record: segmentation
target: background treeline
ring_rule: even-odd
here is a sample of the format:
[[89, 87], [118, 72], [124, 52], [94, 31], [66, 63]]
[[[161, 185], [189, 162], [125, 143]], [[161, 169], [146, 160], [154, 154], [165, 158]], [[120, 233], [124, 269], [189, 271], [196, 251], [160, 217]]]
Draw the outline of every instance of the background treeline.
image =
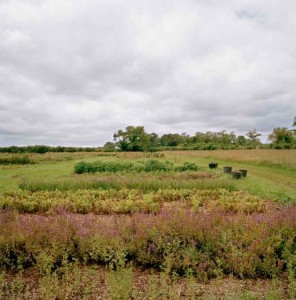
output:
[[18, 146], [0, 147], [0, 153], [37, 153], [58, 152], [89, 152], [100, 151], [100, 148], [92, 147], [72, 147], [60, 146], [54, 147], [43, 145], [36, 145], [32, 146]]
[[204, 150], [227, 149], [235, 149], [239, 147], [246, 148], [256, 148], [256, 146], [261, 144], [259, 139], [248, 139], [243, 136], [237, 136], [232, 132], [229, 133], [225, 131], [217, 132], [197, 132], [195, 135], [191, 136], [186, 133], [179, 134], [177, 133], [170, 133], [160, 136], [155, 133], [146, 133], [144, 127], [140, 127], [128, 126], [125, 131], [119, 130], [114, 136], [114, 143], [109, 142], [104, 145], [104, 149], [108, 150], [117, 149], [124, 151], [143, 151], [148, 150], [152, 151], [171, 150], [175, 149], [182, 150]]
[[[146, 133], [144, 127], [140, 126], [129, 126], [124, 130], [120, 130], [113, 135], [114, 141], [112, 142], [107, 142], [103, 148], [108, 151], [116, 150], [127, 151], [150, 151], [173, 150], [212, 150], [245, 149], [265, 148], [284, 149], [296, 149], [296, 130], [283, 127], [274, 128], [268, 137], [269, 143], [264, 145], [260, 140], [261, 134], [256, 131], [256, 129], [250, 130], [244, 135], [235, 136], [234, 132], [226, 132], [225, 130], [217, 132], [197, 132], [192, 136], [185, 133], [180, 134], [176, 133], [171, 133], [160, 136], [155, 133]], [[296, 122], [294, 119], [293, 127], [296, 126]]]
[[[270, 143], [264, 145], [260, 140], [261, 134], [255, 130], [250, 130], [244, 135], [237, 135], [233, 132], [222, 131], [216, 132], [196, 132], [193, 136], [186, 133], [170, 133], [159, 136], [157, 133], [147, 133], [143, 126], [129, 126], [124, 130], [120, 130], [113, 135], [113, 142], [108, 142], [102, 147], [70, 147], [60, 146], [54, 147], [43, 145], [25, 146], [21, 147], [17, 146], [4, 147], [0, 147], [0, 153], [36, 153], [59, 152], [96, 152], [105, 151], [151, 151], [174, 150], [217, 150], [240, 149], [270, 148], [279, 149], [296, 149], [296, 129], [291, 129], [284, 127], [277, 127], [269, 134], [268, 139]], [[292, 125], [293, 128], [296, 128], [296, 116]]]

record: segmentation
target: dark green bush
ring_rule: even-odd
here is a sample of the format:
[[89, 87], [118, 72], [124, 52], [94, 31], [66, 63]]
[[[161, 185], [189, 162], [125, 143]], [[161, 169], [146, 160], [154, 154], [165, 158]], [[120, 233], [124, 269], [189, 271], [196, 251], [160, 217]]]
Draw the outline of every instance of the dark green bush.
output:
[[22, 157], [18, 157], [6, 158], [2, 158], [0, 159], [0, 163], [1, 165], [16, 164], [22, 164], [20, 165], [29, 164], [34, 164], [34, 161], [30, 159], [26, 156]]
[[90, 170], [90, 164], [86, 162], [81, 161], [76, 164], [75, 163], [74, 169], [75, 173], [80, 174], [84, 173], [88, 173]]
[[125, 172], [155, 172], [174, 171], [178, 172], [189, 171], [196, 171], [198, 168], [196, 164], [191, 162], [186, 162], [181, 166], [174, 167], [173, 162], [167, 161], [163, 162], [155, 159], [148, 159], [150, 160], [136, 162], [130, 161], [97, 161], [92, 163], [84, 162], [80, 162], [75, 165], [74, 168], [75, 173], [79, 174], [86, 173], [97, 173], [95, 172], [101, 173], [106, 172], [110, 173]]
[[181, 166], [177, 166], [175, 169], [175, 171], [181, 172], [186, 171], [197, 171], [198, 167], [195, 163], [190, 162], [186, 162]]
[[79, 174], [86, 173], [97, 173], [95, 172], [101, 173], [105, 172], [114, 173], [118, 172], [127, 171], [125, 172], [135, 171], [139, 172], [144, 170], [144, 166], [141, 164], [133, 162], [125, 161], [127, 162], [117, 161], [95, 161], [97, 162], [90, 163], [84, 162], [80, 162], [75, 165], [74, 168], [75, 173]]
[[157, 160], [151, 159], [152, 160], [147, 160], [145, 163], [144, 171], [147, 172], [153, 172], [166, 171], [170, 170], [170, 166], [168, 164], [161, 162]]

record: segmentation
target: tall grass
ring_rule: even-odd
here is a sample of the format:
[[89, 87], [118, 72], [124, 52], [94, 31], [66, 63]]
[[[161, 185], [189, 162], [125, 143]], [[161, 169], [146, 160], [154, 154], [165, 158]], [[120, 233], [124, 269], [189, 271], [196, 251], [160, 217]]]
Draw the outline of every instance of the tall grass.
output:
[[24, 180], [19, 184], [19, 188], [23, 190], [35, 191], [53, 191], [57, 190], [62, 191], [72, 191], [86, 189], [112, 189], [119, 190], [124, 188], [131, 189], [136, 189], [144, 192], [148, 192], [171, 188], [176, 189], [219, 189], [224, 188], [230, 191], [236, 190], [236, 183], [228, 177], [218, 177], [210, 173], [189, 173], [191, 172], [178, 174], [173, 173], [157, 174], [126, 174], [102, 175], [98, 176], [92, 175], [80, 175], [69, 179], [49, 180]]
[[254, 149], [252, 150], [229, 150], [197, 151], [175, 151], [171, 153], [166, 153], [167, 157], [177, 156], [181, 157], [202, 158], [207, 158], [211, 159], [214, 158], [223, 160], [228, 161], [244, 163], [252, 163], [260, 165], [265, 165], [273, 167], [281, 167], [296, 168], [296, 150], [294, 149], [289, 150], [259, 149]]

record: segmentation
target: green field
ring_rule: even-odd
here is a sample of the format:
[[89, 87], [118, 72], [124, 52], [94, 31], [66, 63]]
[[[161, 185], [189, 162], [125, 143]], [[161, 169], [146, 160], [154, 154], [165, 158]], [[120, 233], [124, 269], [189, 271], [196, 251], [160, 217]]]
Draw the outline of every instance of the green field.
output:
[[[171, 151], [159, 153], [122, 152], [111, 155], [107, 153], [61, 153], [29, 154], [27, 164], [15, 164], [22, 155], [1, 154], [0, 158], [5, 164], [0, 165], [0, 299], [296, 299], [296, 150], [221, 150], [215, 151]], [[232, 166], [233, 170], [248, 169], [247, 177], [236, 180], [223, 172], [223, 166]], [[209, 162], [218, 162], [218, 168], [209, 169]]]

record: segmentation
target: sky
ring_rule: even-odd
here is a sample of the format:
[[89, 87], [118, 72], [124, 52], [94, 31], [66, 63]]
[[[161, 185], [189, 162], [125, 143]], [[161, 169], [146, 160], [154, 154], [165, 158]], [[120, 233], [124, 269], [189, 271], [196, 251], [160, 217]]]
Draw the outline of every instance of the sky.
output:
[[114, 133], [129, 126], [144, 126], [147, 133], [155, 132], [159, 134], [185, 132], [192, 135], [196, 132], [231, 130], [240, 135], [254, 129], [261, 133], [263, 143], [274, 127], [291, 127], [296, 111], [296, 0], [89, 0], [0, 0], [0, 146], [44, 144], [54, 146], [60, 145], [75, 146], [101, 146], [108, 141], [112, 141]]

